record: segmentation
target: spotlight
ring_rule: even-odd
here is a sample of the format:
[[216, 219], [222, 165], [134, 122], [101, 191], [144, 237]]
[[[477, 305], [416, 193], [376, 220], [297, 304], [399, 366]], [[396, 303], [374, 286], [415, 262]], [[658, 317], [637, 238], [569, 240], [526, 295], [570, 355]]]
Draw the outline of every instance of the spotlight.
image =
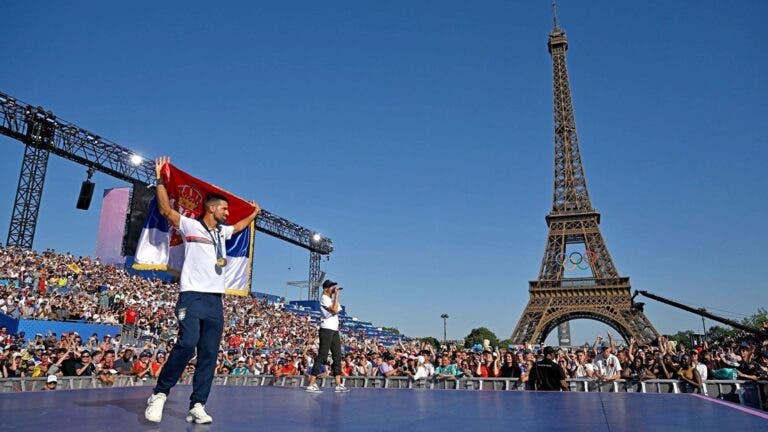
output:
[[322, 238], [322, 236], [320, 234], [316, 233], [314, 235], [313, 233], [312, 240], [315, 242], [319, 242]]
[[143, 162], [143, 158], [140, 155], [134, 154], [130, 156], [130, 161], [133, 165], [137, 166], [141, 164]]

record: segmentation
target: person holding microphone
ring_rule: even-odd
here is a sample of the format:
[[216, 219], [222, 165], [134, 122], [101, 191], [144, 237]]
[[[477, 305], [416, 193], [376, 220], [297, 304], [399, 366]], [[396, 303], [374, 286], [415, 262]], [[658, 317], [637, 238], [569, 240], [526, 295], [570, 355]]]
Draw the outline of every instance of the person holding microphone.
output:
[[319, 330], [319, 345], [317, 357], [315, 357], [309, 380], [309, 384], [305, 391], [312, 393], [321, 393], [322, 391], [317, 384], [316, 380], [321, 371], [320, 369], [327, 358], [330, 349], [332, 357], [332, 370], [336, 384], [335, 391], [340, 393], [350, 391], [341, 383], [341, 344], [339, 332], [339, 320], [338, 315], [341, 310], [339, 299], [339, 292], [342, 288], [334, 281], [327, 279], [322, 283], [323, 293], [320, 302], [322, 317]]

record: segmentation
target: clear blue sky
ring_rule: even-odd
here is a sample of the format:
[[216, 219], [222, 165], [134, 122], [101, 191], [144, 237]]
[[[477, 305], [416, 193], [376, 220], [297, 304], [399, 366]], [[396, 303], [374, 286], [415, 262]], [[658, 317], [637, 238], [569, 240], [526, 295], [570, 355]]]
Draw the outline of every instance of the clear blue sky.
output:
[[[448, 337], [463, 338], [473, 327], [487, 326], [501, 337], [509, 337], [528, 298], [527, 281], [536, 278], [543, 252], [552, 191], [552, 124], [551, 61], [545, 45], [552, 22], [549, 1], [440, 1], [411, 2], [279, 2], [125, 2], [5, 2], [3, 10], [1, 90], [148, 156], [169, 155], [179, 167], [259, 203], [268, 210], [332, 237], [336, 250], [322, 268], [346, 286], [342, 300], [352, 314], [419, 336], [442, 334], [441, 313], [449, 313]], [[631, 278], [632, 286], [739, 317], [768, 304], [765, 215], [768, 209], [766, 118], [768, 114], [768, 52], [763, 45], [766, 1], [624, 2], [562, 0], [559, 15], [570, 42], [568, 61], [582, 153], [592, 202], [603, 215], [601, 229], [620, 273]], [[51, 158], [34, 247], [93, 254], [102, 189], [124, 184], [97, 173], [97, 197], [87, 213], [73, 208], [86, 169], [56, 157]], [[255, 247], [254, 288], [283, 295], [286, 281], [307, 279], [308, 252], [260, 234]], [[0, 197], [7, 210], [0, 213], [0, 230], [4, 243], [23, 150], [20, 143], [0, 136], [4, 156], [0, 161]], [[647, 314], [661, 332], [702, 328], [699, 317], [648, 301]], [[574, 328], [576, 342], [594, 338], [591, 322], [576, 322]]]

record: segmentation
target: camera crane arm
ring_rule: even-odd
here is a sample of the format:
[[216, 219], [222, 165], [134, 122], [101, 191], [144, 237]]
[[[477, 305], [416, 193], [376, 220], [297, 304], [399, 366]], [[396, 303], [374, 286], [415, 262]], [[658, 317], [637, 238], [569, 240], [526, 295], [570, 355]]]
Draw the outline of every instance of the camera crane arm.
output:
[[713, 320], [730, 326], [759, 336], [764, 338], [768, 338], [768, 332], [763, 330], [748, 326], [732, 320], [715, 315], [702, 308], [697, 309], [651, 293], [643, 290], [639, 290], [635, 292], [635, 296], [639, 293], [646, 297], [660, 302]]

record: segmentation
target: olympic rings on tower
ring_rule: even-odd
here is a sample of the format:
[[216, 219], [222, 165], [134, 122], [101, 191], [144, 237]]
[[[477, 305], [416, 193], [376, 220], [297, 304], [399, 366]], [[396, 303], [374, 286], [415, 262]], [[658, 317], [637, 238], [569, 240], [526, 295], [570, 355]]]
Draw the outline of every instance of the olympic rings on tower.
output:
[[591, 266], [595, 264], [598, 258], [598, 254], [590, 250], [586, 250], [584, 255], [577, 251], [572, 252], [567, 255], [564, 253], [558, 253], [555, 258], [555, 262], [559, 265], [565, 268], [566, 271], [572, 271], [576, 269], [583, 270], [588, 270]]

